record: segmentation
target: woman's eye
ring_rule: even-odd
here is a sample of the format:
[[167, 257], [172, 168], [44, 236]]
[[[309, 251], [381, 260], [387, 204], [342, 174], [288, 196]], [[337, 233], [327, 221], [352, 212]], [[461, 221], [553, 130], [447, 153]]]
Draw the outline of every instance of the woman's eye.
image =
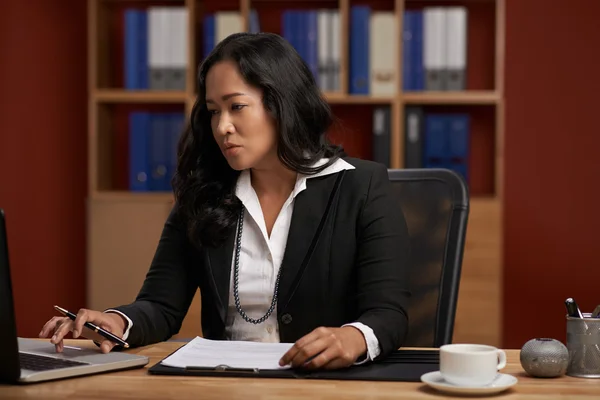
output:
[[219, 111], [215, 110], [208, 110], [208, 112], [210, 115], [214, 115]]
[[232, 109], [235, 110], [241, 110], [244, 106], [245, 108], [245, 105], [239, 104], [234, 104], [233, 106], [232, 104]]

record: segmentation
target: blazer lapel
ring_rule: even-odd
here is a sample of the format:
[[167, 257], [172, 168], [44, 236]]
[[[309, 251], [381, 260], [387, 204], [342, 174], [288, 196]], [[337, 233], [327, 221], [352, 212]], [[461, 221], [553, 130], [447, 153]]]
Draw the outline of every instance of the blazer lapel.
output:
[[282, 310], [286, 307], [303, 273], [302, 265], [309, 252], [311, 245], [316, 245], [315, 236], [326, 211], [330, 196], [339, 174], [332, 174], [324, 177], [307, 179], [306, 189], [297, 195], [294, 202], [294, 207], [284, 255], [281, 266], [282, 270], [279, 285], [278, 309]]
[[209, 272], [212, 277], [212, 283], [213, 289], [216, 294], [216, 303], [218, 307], [220, 316], [225, 324], [226, 318], [226, 314], [229, 303], [229, 297], [231, 274], [231, 270], [235, 239], [237, 230], [235, 227], [225, 242], [219, 248], [211, 248], [207, 249]]

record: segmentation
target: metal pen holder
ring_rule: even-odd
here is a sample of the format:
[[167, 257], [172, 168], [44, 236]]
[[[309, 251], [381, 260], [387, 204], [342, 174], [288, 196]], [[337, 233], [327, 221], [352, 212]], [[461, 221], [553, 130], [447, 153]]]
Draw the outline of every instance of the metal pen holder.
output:
[[569, 362], [566, 374], [570, 376], [585, 378], [600, 378], [600, 318], [591, 318], [591, 313], [583, 313], [583, 319], [579, 318], [575, 318], [567, 316], [567, 347], [569, 354]]

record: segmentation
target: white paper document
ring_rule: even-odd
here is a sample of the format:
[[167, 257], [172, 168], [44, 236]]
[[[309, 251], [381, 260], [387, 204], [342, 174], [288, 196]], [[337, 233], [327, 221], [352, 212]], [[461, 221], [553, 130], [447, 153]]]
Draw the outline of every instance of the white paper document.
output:
[[289, 343], [269, 343], [238, 341], [227, 341], [211, 340], [197, 337], [171, 355], [162, 360], [163, 365], [182, 368], [214, 368], [218, 366], [227, 366], [227, 368], [254, 369], [285, 369], [289, 366], [280, 367], [279, 360], [294, 344]]

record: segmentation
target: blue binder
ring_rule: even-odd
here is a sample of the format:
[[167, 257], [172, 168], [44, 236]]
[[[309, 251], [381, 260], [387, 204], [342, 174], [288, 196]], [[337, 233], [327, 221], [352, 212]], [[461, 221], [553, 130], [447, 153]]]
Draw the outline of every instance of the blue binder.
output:
[[129, 117], [129, 187], [131, 191], [140, 191], [142, 192], [150, 190], [150, 164], [149, 155], [150, 143], [149, 139], [150, 119], [150, 114], [145, 112], [132, 112]]
[[350, 36], [349, 56], [350, 60], [349, 71], [349, 90], [350, 94], [361, 95], [368, 95], [370, 91], [369, 71], [370, 65], [369, 61], [370, 57], [369, 52], [370, 28], [370, 17], [371, 9], [367, 6], [352, 6], [350, 14], [350, 28], [349, 32]]

